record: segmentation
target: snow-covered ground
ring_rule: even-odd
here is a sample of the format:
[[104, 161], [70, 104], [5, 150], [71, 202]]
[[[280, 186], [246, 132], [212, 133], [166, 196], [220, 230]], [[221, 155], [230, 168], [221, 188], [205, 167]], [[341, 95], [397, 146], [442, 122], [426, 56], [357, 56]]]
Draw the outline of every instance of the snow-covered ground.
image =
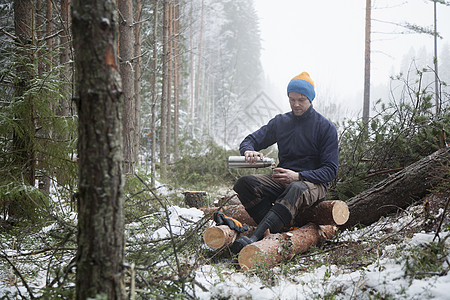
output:
[[[265, 271], [269, 274], [262, 276], [256, 272], [244, 271], [235, 266], [236, 262], [225, 258], [224, 263], [204, 264], [195, 271], [196, 288], [194, 294], [199, 299], [325, 299], [340, 299], [450, 299], [449, 250], [445, 251], [447, 258], [441, 258], [441, 274], [428, 273], [423, 276], [411, 276], [407, 263], [411, 264], [409, 252], [415, 249], [427, 249], [433, 241], [445, 240], [445, 248], [450, 248], [449, 232], [440, 232], [439, 239], [435, 239], [435, 232], [414, 232], [415, 228], [419, 228], [428, 220], [422, 217], [423, 204], [410, 208], [399, 215], [385, 218], [370, 226], [341, 232], [331, 243], [338, 244], [361, 244], [368, 248], [376, 248], [376, 257], [372, 263], [354, 270], [345, 265], [328, 264], [320, 248], [315, 256], [308, 253], [309, 259], [323, 261], [311, 269], [303, 267], [300, 259], [297, 265], [288, 266], [294, 270], [303, 270], [290, 272], [283, 266], [275, 267]], [[173, 232], [182, 234], [189, 222], [200, 221], [203, 215], [200, 210], [175, 207], [170, 207], [170, 219]], [[163, 227], [154, 233], [154, 238], [168, 237], [167, 227]], [[442, 215], [442, 208], [435, 217], [437, 221]], [[392, 239], [393, 243], [385, 242]]]
[[[447, 223], [440, 227], [438, 238], [433, 230], [424, 230], [429, 219], [423, 216], [423, 205], [416, 205], [395, 216], [384, 218], [370, 226], [339, 232], [335, 238], [324, 245], [296, 257], [290, 262], [272, 268], [260, 269], [256, 271], [244, 271], [239, 268], [235, 259], [225, 253], [222, 261], [220, 253], [213, 260], [203, 253], [214, 253], [203, 245], [199, 246], [196, 254], [196, 266], [192, 273], [194, 289], [185, 291], [198, 299], [437, 299], [441, 300], [450, 299], [449, 248], [450, 241]], [[52, 272], [45, 268], [45, 263], [55, 259], [51, 252], [36, 253], [30, 254], [30, 249], [44, 247], [42, 237], [52, 232], [58, 231], [59, 226], [55, 223], [47, 226], [30, 238], [29, 244], [17, 247], [18, 243], [5, 235], [0, 235], [1, 246], [0, 253], [4, 259], [0, 260], [0, 299], [14, 299], [20, 295], [27, 299], [27, 289], [11, 268], [11, 262], [25, 275], [25, 279], [36, 297], [52, 278]], [[148, 241], [166, 239], [174, 235], [178, 240], [193, 227], [201, 232], [200, 223], [205, 223], [203, 212], [197, 209], [169, 206], [168, 208], [126, 226], [126, 233], [129, 246], [126, 251], [135, 250], [133, 242], [140, 242], [144, 244]], [[438, 257], [435, 269], [422, 269], [415, 259], [428, 252], [436, 251], [438, 241], [444, 241], [444, 247], [436, 252]], [[65, 268], [73, 257], [74, 251], [69, 249], [60, 258], [61, 271]], [[159, 228], [151, 228], [145, 223], [153, 220], [170, 220], [170, 227], [167, 222]], [[441, 208], [432, 216], [436, 224], [444, 212]], [[74, 224], [76, 219], [73, 213], [67, 212], [67, 221]], [[335, 263], [340, 255], [343, 263]], [[40, 240], [39, 244], [33, 245], [33, 240]], [[38, 260], [44, 267], [39, 268]], [[187, 263], [192, 258], [186, 258]]]
[[[243, 272], [220, 268], [210, 265], [204, 266], [196, 272], [196, 277], [206, 290], [198, 288], [196, 292], [199, 299], [307, 299], [324, 299], [333, 295], [338, 299], [450, 299], [450, 274], [428, 277], [424, 279], [411, 279], [405, 275], [404, 263], [390, 257], [390, 250], [394, 250], [398, 245], [390, 245], [385, 248], [385, 253], [375, 262], [357, 271], [349, 272], [343, 268], [335, 265], [323, 265], [309, 272], [300, 272], [296, 275], [287, 277], [276, 273], [280, 268], [275, 267], [274, 276], [278, 276], [276, 285], [270, 287], [256, 275], [250, 275]], [[412, 239], [405, 241], [405, 245], [419, 243], [428, 243], [432, 240], [433, 234], [417, 234]]]
[[[426, 249], [432, 243], [435, 236], [434, 232], [423, 232], [413, 233], [410, 238], [402, 238], [400, 242], [376, 245], [379, 241], [385, 239], [386, 234], [402, 236], [401, 231], [412, 227], [419, 226], [423, 219], [417, 217], [417, 212], [422, 206], [412, 207], [402, 214], [400, 218], [396, 217], [386, 218], [376, 224], [357, 230], [343, 232], [338, 235], [335, 242], [367, 243], [376, 246], [378, 255], [374, 262], [357, 270], [349, 270], [344, 266], [340, 266], [324, 263], [315, 269], [283, 275], [282, 268], [276, 267], [270, 270], [273, 274], [275, 284], [268, 285], [266, 277], [220, 265], [205, 265], [196, 271], [196, 280], [202, 285], [196, 289], [196, 295], [200, 299], [328, 299], [333, 295], [336, 299], [450, 299], [449, 247], [450, 243], [449, 232], [444, 232], [439, 235], [440, 240], [446, 240], [445, 244], [447, 257], [442, 259], [442, 274], [423, 274], [421, 279], [415, 278], [408, 273], [407, 261], [408, 251], [415, 249]], [[294, 264], [293, 269], [301, 270], [302, 266]], [[322, 256], [320, 249], [316, 257], [319, 261]]]

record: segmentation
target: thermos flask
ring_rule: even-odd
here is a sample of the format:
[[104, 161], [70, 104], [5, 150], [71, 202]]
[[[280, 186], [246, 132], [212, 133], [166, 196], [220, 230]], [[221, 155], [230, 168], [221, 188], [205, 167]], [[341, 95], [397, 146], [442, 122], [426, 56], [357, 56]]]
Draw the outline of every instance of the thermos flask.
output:
[[229, 156], [228, 159], [228, 167], [231, 168], [255, 168], [274, 167], [275, 163], [274, 159], [265, 157], [262, 159], [258, 157], [256, 162], [254, 163], [250, 163], [245, 161], [245, 156]]

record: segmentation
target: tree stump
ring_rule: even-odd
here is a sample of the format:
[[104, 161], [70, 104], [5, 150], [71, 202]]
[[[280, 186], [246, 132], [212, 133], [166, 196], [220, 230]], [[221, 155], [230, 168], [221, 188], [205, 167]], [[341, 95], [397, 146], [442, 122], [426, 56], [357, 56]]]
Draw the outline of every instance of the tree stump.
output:
[[207, 193], [204, 191], [187, 191], [183, 192], [185, 199], [185, 204], [189, 207], [200, 208], [208, 205], [207, 200]]

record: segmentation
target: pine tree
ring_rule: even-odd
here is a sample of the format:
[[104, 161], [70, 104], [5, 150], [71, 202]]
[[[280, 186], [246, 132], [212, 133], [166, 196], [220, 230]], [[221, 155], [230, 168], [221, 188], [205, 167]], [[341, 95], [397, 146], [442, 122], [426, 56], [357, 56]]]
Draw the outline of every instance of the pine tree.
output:
[[124, 299], [123, 280], [124, 231], [123, 188], [122, 170], [123, 164], [123, 144], [121, 110], [123, 106], [117, 59], [117, 39], [119, 23], [116, 17], [116, 1], [87, 2], [80, 0], [75, 0], [73, 8], [73, 28], [76, 70], [76, 97], [79, 120], [78, 140], [79, 162], [78, 233], [76, 288], [77, 299], [97, 298], [116, 299]]

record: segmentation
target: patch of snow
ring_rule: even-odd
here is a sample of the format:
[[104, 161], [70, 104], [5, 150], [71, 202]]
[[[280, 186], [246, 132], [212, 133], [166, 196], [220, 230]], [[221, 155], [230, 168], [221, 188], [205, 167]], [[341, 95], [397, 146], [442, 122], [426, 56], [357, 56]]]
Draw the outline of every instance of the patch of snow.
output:
[[189, 225], [194, 223], [198, 221], [203, 218], [204, 214], [202, 211], [195, 208], [181, 208], [177, 206], [173, 206], [168, 208], [169, 216], [170, 228], [169, 224], [156, 230], [152, 236], [153, 239], [158, 239], [170, 237], [170, 231], [175, 235], [181, 235], [185, 232]]

